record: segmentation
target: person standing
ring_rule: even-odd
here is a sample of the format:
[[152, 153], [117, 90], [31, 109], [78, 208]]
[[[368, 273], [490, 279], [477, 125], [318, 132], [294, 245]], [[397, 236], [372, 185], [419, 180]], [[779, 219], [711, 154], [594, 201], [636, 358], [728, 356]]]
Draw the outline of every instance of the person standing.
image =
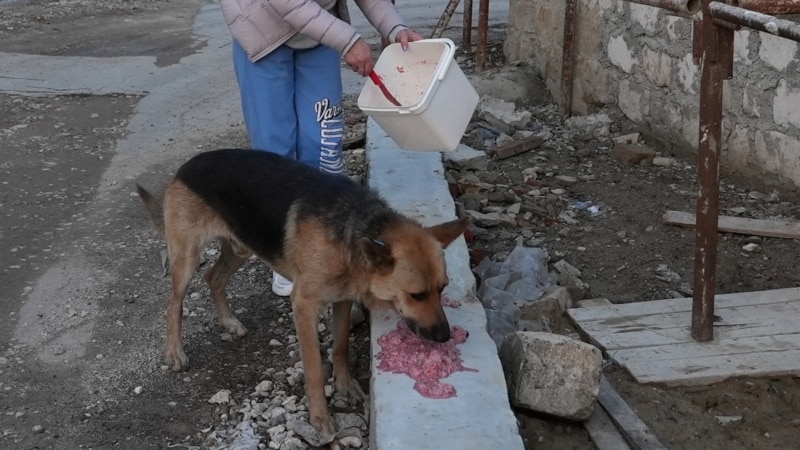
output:
[[[343, 174], [342, 142], [344, 134], [344, 117], [341, 104], [342, 96], [340, 58], [355, 72], [362, 76], [369, 75], [374, 65], [371, 48], [351, 24], [346, 0], [220, 0], [221, 11], [233, 37], [233, 64], [239, 88], [245, 124], [253, 149], [273, 152], [334, 174]], [[355, 0], [357, 5], [371, 24], [390, 42], [400, 43], [405, 51], [409, 42], [421, 40], [422, 36], [408, 28], [390, 0]], [[289, 296], [293, 287], [291, 282], [276, 272], [273, 276], [272, 290], [278, 295]]]

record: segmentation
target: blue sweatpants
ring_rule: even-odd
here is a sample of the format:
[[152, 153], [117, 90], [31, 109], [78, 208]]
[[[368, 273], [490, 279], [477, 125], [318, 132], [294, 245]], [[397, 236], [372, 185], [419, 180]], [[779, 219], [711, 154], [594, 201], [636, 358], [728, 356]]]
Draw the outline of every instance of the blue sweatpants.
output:
[[309, 49], [296, 49], [283, 45], [255, 63], [251, 62], [239, 44], [234, 39], [233, 46], [234, 67], [240, 90], [242, 109], [252, 148], [273, 152], [299, 161], [329, 173], [343, 173], [342, 148], [344, 129], [344, 117], [341, 105], [342, 93], [340, 53], [321, 44]]

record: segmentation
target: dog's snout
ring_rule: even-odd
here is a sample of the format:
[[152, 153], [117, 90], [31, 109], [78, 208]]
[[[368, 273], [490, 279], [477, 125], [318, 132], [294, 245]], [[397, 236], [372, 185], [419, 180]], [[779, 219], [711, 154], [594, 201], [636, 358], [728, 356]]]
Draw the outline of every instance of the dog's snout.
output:
[[418, 335], [427, 340], [440, 343], [448, 341], [450, 339], [451, 335], [449, 323], [446, 320], [431, 327], [417, 327], [416, 329], [411, 328], [416, 331]]

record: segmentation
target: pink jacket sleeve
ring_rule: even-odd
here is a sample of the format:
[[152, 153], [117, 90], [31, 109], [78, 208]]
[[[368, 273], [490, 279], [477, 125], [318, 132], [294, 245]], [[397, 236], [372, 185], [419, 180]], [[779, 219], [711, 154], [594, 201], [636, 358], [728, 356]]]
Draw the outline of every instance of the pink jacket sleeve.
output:
[[[269, 4], [280, 17], [299, 32], [343, 53], [349, 48], [359, 35], [357, 31], [353, 26], [329, 13], [314, 0], [266, 0]], [[384, 37], [388, 37], [392, 30], [404, 24], [403, 19], [397, 12], [393, 4], [387, 0], [355, 0], [357, 4], [368, 20]]]

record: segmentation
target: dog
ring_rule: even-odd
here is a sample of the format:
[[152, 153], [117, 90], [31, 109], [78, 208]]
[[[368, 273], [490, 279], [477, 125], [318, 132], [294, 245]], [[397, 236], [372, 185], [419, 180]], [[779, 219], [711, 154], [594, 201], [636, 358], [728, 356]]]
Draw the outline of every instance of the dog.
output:
[[305, 388], [309, 403], [310, 423], [322, 434], [332, 434], [335, 430], [327, 405], [318, 331], [319, 312], [325, 305], [332, 304], [333, 370], [336, 391], [360, 401], [365, 395], [348, 368], [351, 302], [360, 301], [368, 310], [394, 309], [416, 334], [429, 341], [444, 342], [450, 338], [450, 327], [441, 303], [441, 295], [448, 281], [443, 250], [466, 230], [469, 219], [453, 220], [428, 228], [394, 210], [374, 192], [341, 175], [328, 174], [288, 158], [263, 151], [243, 149], [223, 149], [198, 154], [183, 164], [165, 189], [162, 203], [137, 183], [137, 191], [158, 231], [166, 240], [173, 291], [167, 305], [165, 362], [175, 371], [185, 370], [189, 363], [182, 344], [182, 302], [205, 245], [212, 240], [220, 240], [221, 254], [204, 276], [210, 288], [218, 319], [227, 332], [241, 337], [247, 332], [230, 308], [225, 289], [230, 278], [253, 253], [276, 271], [294, 282], [291, 303], [305, 377]]

